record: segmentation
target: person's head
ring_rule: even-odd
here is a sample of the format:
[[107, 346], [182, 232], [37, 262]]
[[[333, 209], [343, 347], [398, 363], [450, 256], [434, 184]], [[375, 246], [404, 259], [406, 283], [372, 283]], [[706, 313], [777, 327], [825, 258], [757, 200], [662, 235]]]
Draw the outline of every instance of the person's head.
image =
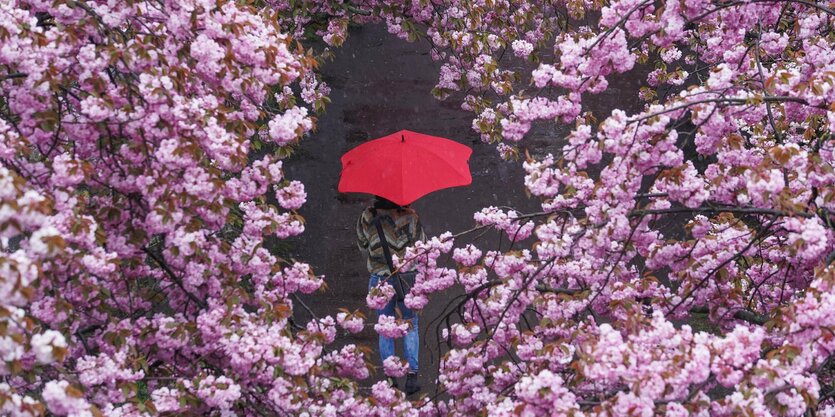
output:
[[373, 207], [377, 209], [404, 209], [408, 206], [401, 206], [389, 200], [379, 196], [375, 196]]

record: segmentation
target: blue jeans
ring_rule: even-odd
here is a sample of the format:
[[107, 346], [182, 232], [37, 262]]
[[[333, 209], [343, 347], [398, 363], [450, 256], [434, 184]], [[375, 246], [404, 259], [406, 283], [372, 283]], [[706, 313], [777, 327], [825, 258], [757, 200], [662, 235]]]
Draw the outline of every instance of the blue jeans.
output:
[[[395, 316], [395, 303], [400, 310], [404, 320], [411, 320], [411, 326], [404, 338], [404, 349], [409, 366], [410, 372], [418, 372], [419, 345], [418, 318], [416, 314], [406, 306], [403, 301], [398, 302], [395, 294], [383, 308], [377, 311], [378, 315]], [[395, 345], [393, 339], [379, 335], [379, 349], [382, 361], [395, 354]], [[385, 279], [387, 277], [371, 274], [369, 285], [369, 291], [378, 284], [381, 279]], [[393, 281], [389, 278], [389, 284], [393, 286]]]

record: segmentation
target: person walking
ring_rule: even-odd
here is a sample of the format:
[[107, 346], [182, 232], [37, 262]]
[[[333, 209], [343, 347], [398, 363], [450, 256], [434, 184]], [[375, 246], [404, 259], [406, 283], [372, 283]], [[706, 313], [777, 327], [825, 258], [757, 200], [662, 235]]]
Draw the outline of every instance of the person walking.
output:
[[[420, 220], [415, 211], [407, 206], [401, 206], [376, 195], [374, 203], [363, 211], [357, 222], [357, 242], [366, 259], [370, 278], [368, 286], [369, 291], [379, 284], [381, 280], [387, 280], [390, 285], [395, 286], [383, 244], [387, 244], [391, 255], [396, 254], [402, 259], [406, 247], [426, 239]], [[378, 316], [395, 316], [395, 308], [398, 309], [403, 319], [411, 322], [410, 328], [404, 338], [404, 349], [409, 368], [404, 391], [408, 396], [421, 390], [417, 380], [419, 368], [419, 339], [417, 315], [394, 295], [383, 308], [377, 311]], [[395, 354], [395, 344], [392, 338], [379, 335], [379, 349], [382, 362]], [[396, 378], [388, 378], [393, 387], [399, 388]], [[382, 229], [383, 236], [377, 231]]]
[[[415, 273], [408, 271], [395, 271], [391, 263], [390, 252], [402, 257], [406, 247], [426, 238], [417, 215], [408, 205], [420, 198], [437, 190], [472, 184], [469, 162], [472, 149], [453, 140], [403, 129], [399, 131], [361, 144], [341, 156], [342, 171], [337, 189], [341, 193], [366, 193], [378, 196], [373, 205], [364, 210], [357, 223], [358, 246], [365, 254], [370, 275], [369, 291], [385, 279], [399, 294], [376, 313], [380, 316], [393, 317], [398, 309], [402, 319], [412, 321], [404, 340], [405, 350], [409, 368], [404, 391], [408, 394], [418, 393], [418, 319], [415, 313], [406, 306], [403, 299], [406, 285], [397, 285], [411, 280]], [[380, 355], [383, 361], [394, 355], [394, 340], [380, 335], [379, 340]], [[397, 386], [397, 381], [391, 378], [392, 385]], [[398, 273], [392, 278], [392, 272]]]

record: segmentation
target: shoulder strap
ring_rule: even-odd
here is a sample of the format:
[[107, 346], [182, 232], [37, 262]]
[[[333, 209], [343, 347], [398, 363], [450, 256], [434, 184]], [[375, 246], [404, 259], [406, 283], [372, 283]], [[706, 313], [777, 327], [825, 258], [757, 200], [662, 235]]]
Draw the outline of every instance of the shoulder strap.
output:
[[377, 230], [384, 253], [385, 258], [391, 274], [395, 271], [393, 264], [389, 246], [384, 232], [381, 224], [379, 216], [374, 216], [373, 222]]

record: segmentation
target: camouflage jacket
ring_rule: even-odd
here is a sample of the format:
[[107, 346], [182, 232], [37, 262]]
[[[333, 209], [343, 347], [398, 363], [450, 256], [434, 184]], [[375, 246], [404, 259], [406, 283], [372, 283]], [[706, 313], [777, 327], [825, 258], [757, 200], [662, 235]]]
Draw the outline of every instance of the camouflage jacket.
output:
[[402, 258], [406, 247], [412, 245], [417, 241], [427, 239], [416, 213], [411, 209], [376, 209], [369, 207], [364, 210], [357, 223], [357, 243], [359, 248], [367, 258], [367, 267], [370, 273], [378, 275], [386, 275], [390, 273], [376, 227], [374, 223], [374, 212], [378, 216], [392, 254]]

